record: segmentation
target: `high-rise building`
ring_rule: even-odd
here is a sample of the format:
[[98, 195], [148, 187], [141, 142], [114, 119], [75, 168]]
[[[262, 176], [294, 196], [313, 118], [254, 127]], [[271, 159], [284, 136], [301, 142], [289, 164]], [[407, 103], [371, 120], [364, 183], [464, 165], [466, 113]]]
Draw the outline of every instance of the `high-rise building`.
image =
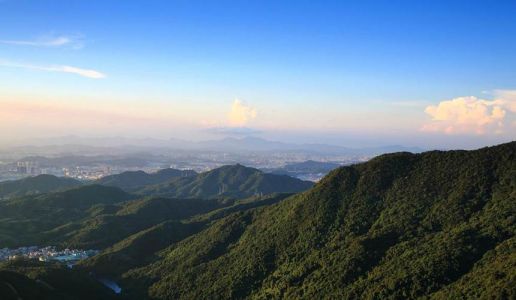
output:
[[18, 162], [17, 163], [17, 173], [21, 174], [36, 175], [40, 174], [40, 171], [38, 163], [33, 161], [20, 161]]

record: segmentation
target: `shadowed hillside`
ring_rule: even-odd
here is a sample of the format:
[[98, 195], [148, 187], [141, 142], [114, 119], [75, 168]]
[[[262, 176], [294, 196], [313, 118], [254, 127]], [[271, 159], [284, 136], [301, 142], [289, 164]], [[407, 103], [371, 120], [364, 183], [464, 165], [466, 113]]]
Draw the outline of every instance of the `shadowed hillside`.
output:
[[84, 272], [69, 269], [66, 266], [32, 261], [12, 261], [12, 262], [0, 264], [0, 299], [5, 300], [70, 300], [87, 300], [92, 298], [101, 300], [116, 299], [120, 299], [110, 290], [97, 281], [88, 274]]
[[63, 241], [69, 238], [68, 234], [72, 231], [80, 229], [82, 220], [117, 211], [117, 205], [135, 198], [117, 188], [97, 185], [88, 185], [61, 192], [16, 198], [0, 202], [0, 248], [34, 245], [45, 245], [52, 242]]

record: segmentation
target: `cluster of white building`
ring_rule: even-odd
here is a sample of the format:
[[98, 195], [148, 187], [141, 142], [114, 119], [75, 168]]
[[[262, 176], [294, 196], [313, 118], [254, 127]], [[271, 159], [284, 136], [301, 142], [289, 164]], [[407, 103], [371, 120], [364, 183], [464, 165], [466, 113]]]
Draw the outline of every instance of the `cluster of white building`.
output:
[[58, 250], [52, 246], [42, 247], [32, 246], [27, 247], [22, 247], [14, 249], [4, 248], [0, 250], [0, 261], [20, 259], [36, 259], [40, 261], [54, 261], [69, 262], [78, 261], [90, 257], [99, 253], [99, 250], [88, 250], [70, 249]]

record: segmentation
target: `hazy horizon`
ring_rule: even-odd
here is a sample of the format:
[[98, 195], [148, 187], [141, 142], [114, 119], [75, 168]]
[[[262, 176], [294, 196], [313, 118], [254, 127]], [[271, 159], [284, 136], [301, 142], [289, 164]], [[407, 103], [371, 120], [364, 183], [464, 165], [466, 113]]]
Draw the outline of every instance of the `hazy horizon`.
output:
[[[209, 145], [229, 141], [239, 142], [246, 146], [251, 146], [253, 142], [263, 143], [273, 145], [277, 143], [287, 146], [297, 146], [301, 150], [305, 146], [318, 145], [330, 147], [339, 147], [346, 149], [394, 149], [383, 153], [402, 151], [415, 152], [437, 150], [472, 150], [511, 142], [511, 140], [491, 140], [488, 144], [484, 140], [476, 142], [466, 139], [451, 141], [445, 147], [438, 141], [413, 142], [415, 140], [396, 143], [396, 140], [368, 140], [366, 136], [361, 138], [334, 139], [298, 138], [290, 136], [289, 138], [277, 139], [273, 137], [265, 137], [261, 135], [219, 136], [203, 139], [146, 137], [110, 136], [86, 136], [68, 135], [62, 136], [14, 139], [0, 144], [0, 150], [6, 150], [14, 148], [39, 147], [45, 147], [78, 146], [103, 148], [131, 146], [143, 149], [163, 148], [176, 149], [187, 149], [194, 148], [198, 150], [210, 150]], [[205, 149], [201, 145], [206, 145]]]

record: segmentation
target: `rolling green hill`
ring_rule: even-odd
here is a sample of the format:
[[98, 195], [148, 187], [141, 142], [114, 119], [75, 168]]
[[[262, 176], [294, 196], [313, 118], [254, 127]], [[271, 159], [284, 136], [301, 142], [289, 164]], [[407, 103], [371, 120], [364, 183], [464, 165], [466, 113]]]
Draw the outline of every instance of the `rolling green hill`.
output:
[[451, 294], [458, 298], [485, 298], [510, 299], [516, 296], [515, 274], [516, 190], [516, 142], [473, 151], [428, 152], [421, 154], [399, 153], [380, 156], [366, 163], [337, 169], [308, 191], [267, 207], [233, 213], [217, 221], [204, 230], [161, 252], [162, 259], [141, 268], [134, 269], [124, 274], [122, 284], [135, 299], [149, 296], [154, 299], [273, 298], [296, 299], [413, 299], [422, 297], [448, 300]]
[[49, 194], [19, 198], [0, 203], [0, 247], [15, 247], [33, 245], [56, 245], [66, 247], [103, 249], [131, 235], [168, 220], [179, 220], [188, 218], [195, 215], [205, 213], [228, 205], [215, 200], [151, 198], [137, 199], [117, 188], [98, 185], [90, 185], [58, 193]]
[[129, 192], [137, 190], [148, 185], [154, 185], [166, 182], [178, 177], [185, 177], [198, 175], [194, 170], [190, 170], [163, 169], [157, 172], [149, 174], [143, 171], [129, 171], [114, 175], [104, 177], [96, 181], [97, 184], [118, 187]]
[[[257, 196], [237, 201], [220, 203], [214, 200], [180, 200], [155, 198], [131, 203], [117, 215], [153, 213], [154, 217], [149, 216], [145, 220], [151, 220], [144, 229], [140, 231], [133, 229], [134, 234], [130, 235], [126, 234], [127, 238], [121, 240], [98, 255], [84, 261], [80, 265], [85, 268], [103, 276], [114, 278], [131, 269], [159, 259], [159, 251], [171, 246], [180, 241], [210, 226], [215, 221], [237, 212], [247, 211], [260, 207], [275, 204], [288, 197], [291, 194], [273, 194], [266, 196]], [[126, 221], [127, 227], [132, 228], [138, 222]], [[158, 208], [163, 205], [167, 207], [158, 210], [153, 208]], [[138, 211], [134, 211], [133, 207], [139, 207]], [[180, 214], [174, 213], [174, 211], [181, 212]]]
[[[139, 199], [117, 188], [98, 185], [91, 185], [56, 193], [33, 196], [29, 196], [0, 202], [0, 248], [36, 245], [44, 246], [49, 245], [88, 249], [102, 249], [110, 247], [119, 242], [141, 232], [146, 232], [152, 229], [160, 228], [162, 222], [168, 222], [189, 234], [185, 236], [198, 232], [202, 226], [215, 219], [221, 218], [231, 212], [269, 204], [288, 195], [274, 195], [236, 201], [211, 199], [181, 199], [145, 197]], [[192, 221], [185, 225], [180, 223], [198, 215], [196, 220]], [[146, 253], [152, 254], [155, 247], [147, 247]], [[169, 245], [169, 243], [163, 245], [160, 249]], [[175, 231], [176, 227], [169, 230]]]
[[70, 178], [58, 177], [51, 175], [39, 175], [37, 176], [24, 178], [19, 180], [0, 182], [0, 200], [3, 199], [18, 197], [22, 196], [38, 194], [56, 191], [79, 186], [83, 183]]
[[[98, 185], [89, 185], [62, 192], [23, 197], [4, 201], [0, 203], [0, 247], [16, 247], [34, 245], [54, 245], [68, 247], [103, 249], [140, 231], [145, 230], [166, 221], [173, 220], [177, 221], [187, 219], [195, 215], [210, 213], [206, 218], [212, 218], [226, 214], [226, 211], [217, 211], [221, 208], [234, 206], [235, 200], [203, 199], [180, 199], [157, 197], [149, 197], [137, 198], [117, 188]], [[239, 207], [253, 207], [254, 203], [238, 203]], [[259, 199], [271, 199], [267, 195]]]
[[45, 245], [53, 242], [66, 240], [68, 237], [65, 233], [82, 228], [81, 223], [83, 219], [90, 219], [100, 215], [112, 213], [119, 209], [117, 204], [122, 203], [135, 198], [117, 188], [94, 185], [87, 185], [61, 192], [16, 198], [0, 202], [0, 247], [14, 247], [32, 245]]
[[225, 197], [234, 198], [243, 198], [259, 194], [284, 193], [294, 193], [303, 191], [309, 189], [314, 183], [305, 181], [282, 175], [266, 174], [257, 169], [246, 167], [238, 164], [225, 166], [195, 176], [178, 178], [174, 179], [169, 182], [153, 186], [149, 186], [137, 192], [148, 195], [161, 196], [180, 198], [200, 198], [204, 199]]
[[57, 228], [51, 234], [55, 236], [63, 236], [64, 232], [66, 239], [62, 242], [70, 247], [103, 249], [131, 236], [166, 221], [179, 221], [190, 217], [194, 215], [204, 213], [223, 206], [224, 205], [215, 200], [209, 201], [204, 200], [192, 199], [144, 198], [125, 203], [118, 205], [115, 213], [103, 214], [89, 217], [82, 220], [63, 227]]

